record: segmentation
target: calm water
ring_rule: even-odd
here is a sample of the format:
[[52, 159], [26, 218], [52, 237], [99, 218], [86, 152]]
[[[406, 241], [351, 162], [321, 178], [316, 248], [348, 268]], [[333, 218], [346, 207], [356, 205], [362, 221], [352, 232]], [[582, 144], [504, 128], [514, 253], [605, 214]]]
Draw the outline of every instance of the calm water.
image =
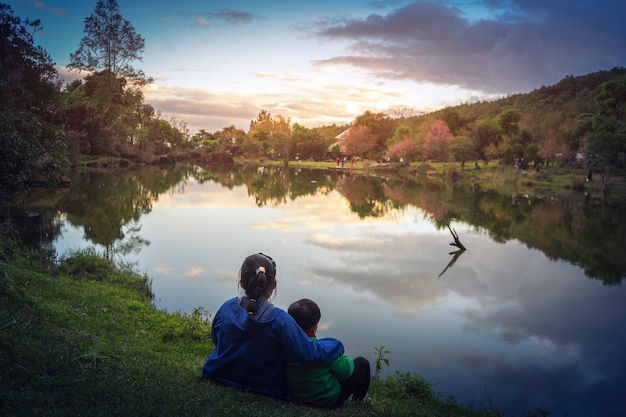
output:
[[[624, 203], [575, 193], [563, 200], [526, 192], [500, 194], [471, 184], [457, 185], [352, 175], [348, 172], [219, 167], [205, 170], [185, 167], [164, 171], [152, 167], [115, 174], [75, 174], [72, 189], [34, 198], [23, 208], [39, 215], [26, 218], [21, 211], [6, 209], [4, 214], [19, 218], [18, 226], [29, 243], [52, 247], [60, 254], [90, 245], [116, 258], [135, 262], [138, 270], [151, 276], [159, 307], [187, 312], [198, 306], [214, 313], [223, 301], [238, 294], [237, 271], [246, 254], [262, 251], [277, 260], [278, 290], [273, 303], [284, 308], [300, 297], [315, 299], [323, 311], [319, 337], [332, 336], [343, 340], [349, 356], [365, 355], [373, 364], [376, 348], [384, 345], [390, 363], [381, 373], [410, 372], [425, 376], [441, 394], [478, 407], [494, 407], [509, 416], [540, 407], [569, 417], [623, 415], [626, 389], [626, 332], [624, 328], [626, 292], [622, 281], [626, 273]], [[468, 250], [456, 253], [448, 223]]]

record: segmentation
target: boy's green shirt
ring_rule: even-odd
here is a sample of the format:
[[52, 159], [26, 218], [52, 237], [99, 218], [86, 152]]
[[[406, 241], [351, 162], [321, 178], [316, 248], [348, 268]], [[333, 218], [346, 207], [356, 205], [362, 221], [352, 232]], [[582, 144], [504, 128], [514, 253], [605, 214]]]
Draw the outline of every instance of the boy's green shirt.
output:
[[[327, 406], [333, 405], [336, 401], [341, 390], [341, 386], [339, 381], [343, 381], [349, 378], [354, 371], [354, 364], [353, 359], [345, 355], [341, 355], [331, 363], [323, 365], [308, 365], [287, 361], [285, 367], [287, 384], [293, 399], [315, 404]], [[310, 338], [312, 341], [316, 340], [315, 336]]]

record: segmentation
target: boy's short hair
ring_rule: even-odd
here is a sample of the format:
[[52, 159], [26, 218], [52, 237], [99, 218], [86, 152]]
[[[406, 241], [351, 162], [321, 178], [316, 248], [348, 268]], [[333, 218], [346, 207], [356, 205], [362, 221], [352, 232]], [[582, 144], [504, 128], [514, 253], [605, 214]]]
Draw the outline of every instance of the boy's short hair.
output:
[[294, 302], [288, 307], [288, 312], [294, 319], [299, 326], [306, 332], [311, 331], [321, 318], [321, 312], [317, 304], [312, 300], [304, 298]]

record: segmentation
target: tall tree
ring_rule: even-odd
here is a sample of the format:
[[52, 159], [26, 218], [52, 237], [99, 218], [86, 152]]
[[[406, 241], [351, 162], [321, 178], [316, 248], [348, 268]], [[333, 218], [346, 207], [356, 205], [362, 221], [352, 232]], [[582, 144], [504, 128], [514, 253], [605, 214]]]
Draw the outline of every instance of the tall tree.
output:
[[292, 130], [290, 118], [286, 118], [282, 116], [273, 116], [264, 109], [259, 114], [256, 120], [251, 121], [248, 135], [250, 140], [258, 142], [257, 152], [261, 154], [269, 153], [272, 154], [279, 153], [287, 166], [288, 162], [294, 150], [294, 144], [292, 138]]
[[424, 139], [424, 150], [425, 156], [442, 162], [447, 162], [451, 154], [451, 149], [454, 142], [454, 138], [445, 122], [441, 120], [436, 120], [431, 123]]
[[[89, 124], [91, 133], [82, 136], [87, 139], [87, 147], [81, 145], [81, 151], [91, 153], [116, 154], [118, 146], [123, 146], [127, 143], [135, 143], [135, 136], [141, 136], [140, 141], [145, 145], [146, 139], [155, 140], [160, 138], [147, 137], [138, 131], [148, 125], [145, 120], [141, 123], [143, 108], [143, 94], [139, 87], [153, 81], [140, 70], [132, 67], [133, 61], [141, 61], [141, 55], [145, 45], [144, 38], [137, 34], [131, 23], [122, 17], [116, 0], [98, 0], [93, 13], [84, 20], [84, 35], [76, 52], [70, 54], [70, 62], [67, 67], [75, 71], [86, 71], [90, 74], [85, 79], [84, 92], [80, 92], [81, 88], [77, 88], [84, 99], [72, 103], [72, 110], [89, 116], [94, 123]], [[74, 129], [79, 132], [84, 129]]]
[[626, 77], [606, 82], [602, 87], [601, 92], [597, 95], [595, 100], [598, 105], [598, 110], [592, 119], [592, 133], [587, 140], [587, 152], [595, 157], [598, 164], [603, 168], [603, 174], [606, 178], [605, 187], [607, 186], [609, 175], [613, 169], [626, 167]]
[[142, 70], [135, 68], [131, 65], [133, 61], [142, 61], [141, 55], [145, 47], [145, 39], [137, 33], [131, 23], [122, 17], [116, 0], [98, 0], [94, 12], [84, 20], [84, 30], [85, 36], [81, 39], [78, 50], [70, 55], [70, 62], [67, 67], [78, 71], [83, 70], [93, 72], [105, 70], [106, 71], [140, 85], [152, 82], [152, 79], [147, 77]]

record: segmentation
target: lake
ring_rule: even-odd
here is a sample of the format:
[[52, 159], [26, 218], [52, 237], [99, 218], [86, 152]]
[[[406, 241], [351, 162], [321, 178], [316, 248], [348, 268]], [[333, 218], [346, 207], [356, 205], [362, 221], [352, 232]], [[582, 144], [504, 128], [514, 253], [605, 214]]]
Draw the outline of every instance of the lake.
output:
[[[318, 170], [230, 166], [203, 167], [179, 166], [167, 169], [147, 167], [113, 173], [93, 172], [73, 173], [71, 189], [33, 192], [19, 209], [5, 207], [2, 216], [17, 218], [16, 226], [27, 243], [55, 250], [60, 255], [91, 246], [107, 256], [135, 264], [137, 271], [152, 277], [156, 306], [171, 311], [191, 312], [197, 306], [214, 313], [225, 299], [238, 295], [237, 272], [245, 256], [260, 251], [276, 259], [278, 288], [273, 303], [285, 309], [294, 300], [305, 297], [315, 300], [323, 311], [318, 337], [333, 336], [342, 340], [349, 356], [366, 356], [374, 366], [377, 348], [383, 346], [390, 364], [381, 368], [381, 375], [407, 371], [425, 377], [443, 397], [514, 416], [539, 408], [570, 417], [622, 416], [626, 386], [625, 276], [626, 202], [577, 192], [558, 198], [531, 190], [499, 191], [468, 182], [456, 183], [437, 180], [358, 175], [347, 170]], [[455, 232], [466, 251], [451, 245]]]

